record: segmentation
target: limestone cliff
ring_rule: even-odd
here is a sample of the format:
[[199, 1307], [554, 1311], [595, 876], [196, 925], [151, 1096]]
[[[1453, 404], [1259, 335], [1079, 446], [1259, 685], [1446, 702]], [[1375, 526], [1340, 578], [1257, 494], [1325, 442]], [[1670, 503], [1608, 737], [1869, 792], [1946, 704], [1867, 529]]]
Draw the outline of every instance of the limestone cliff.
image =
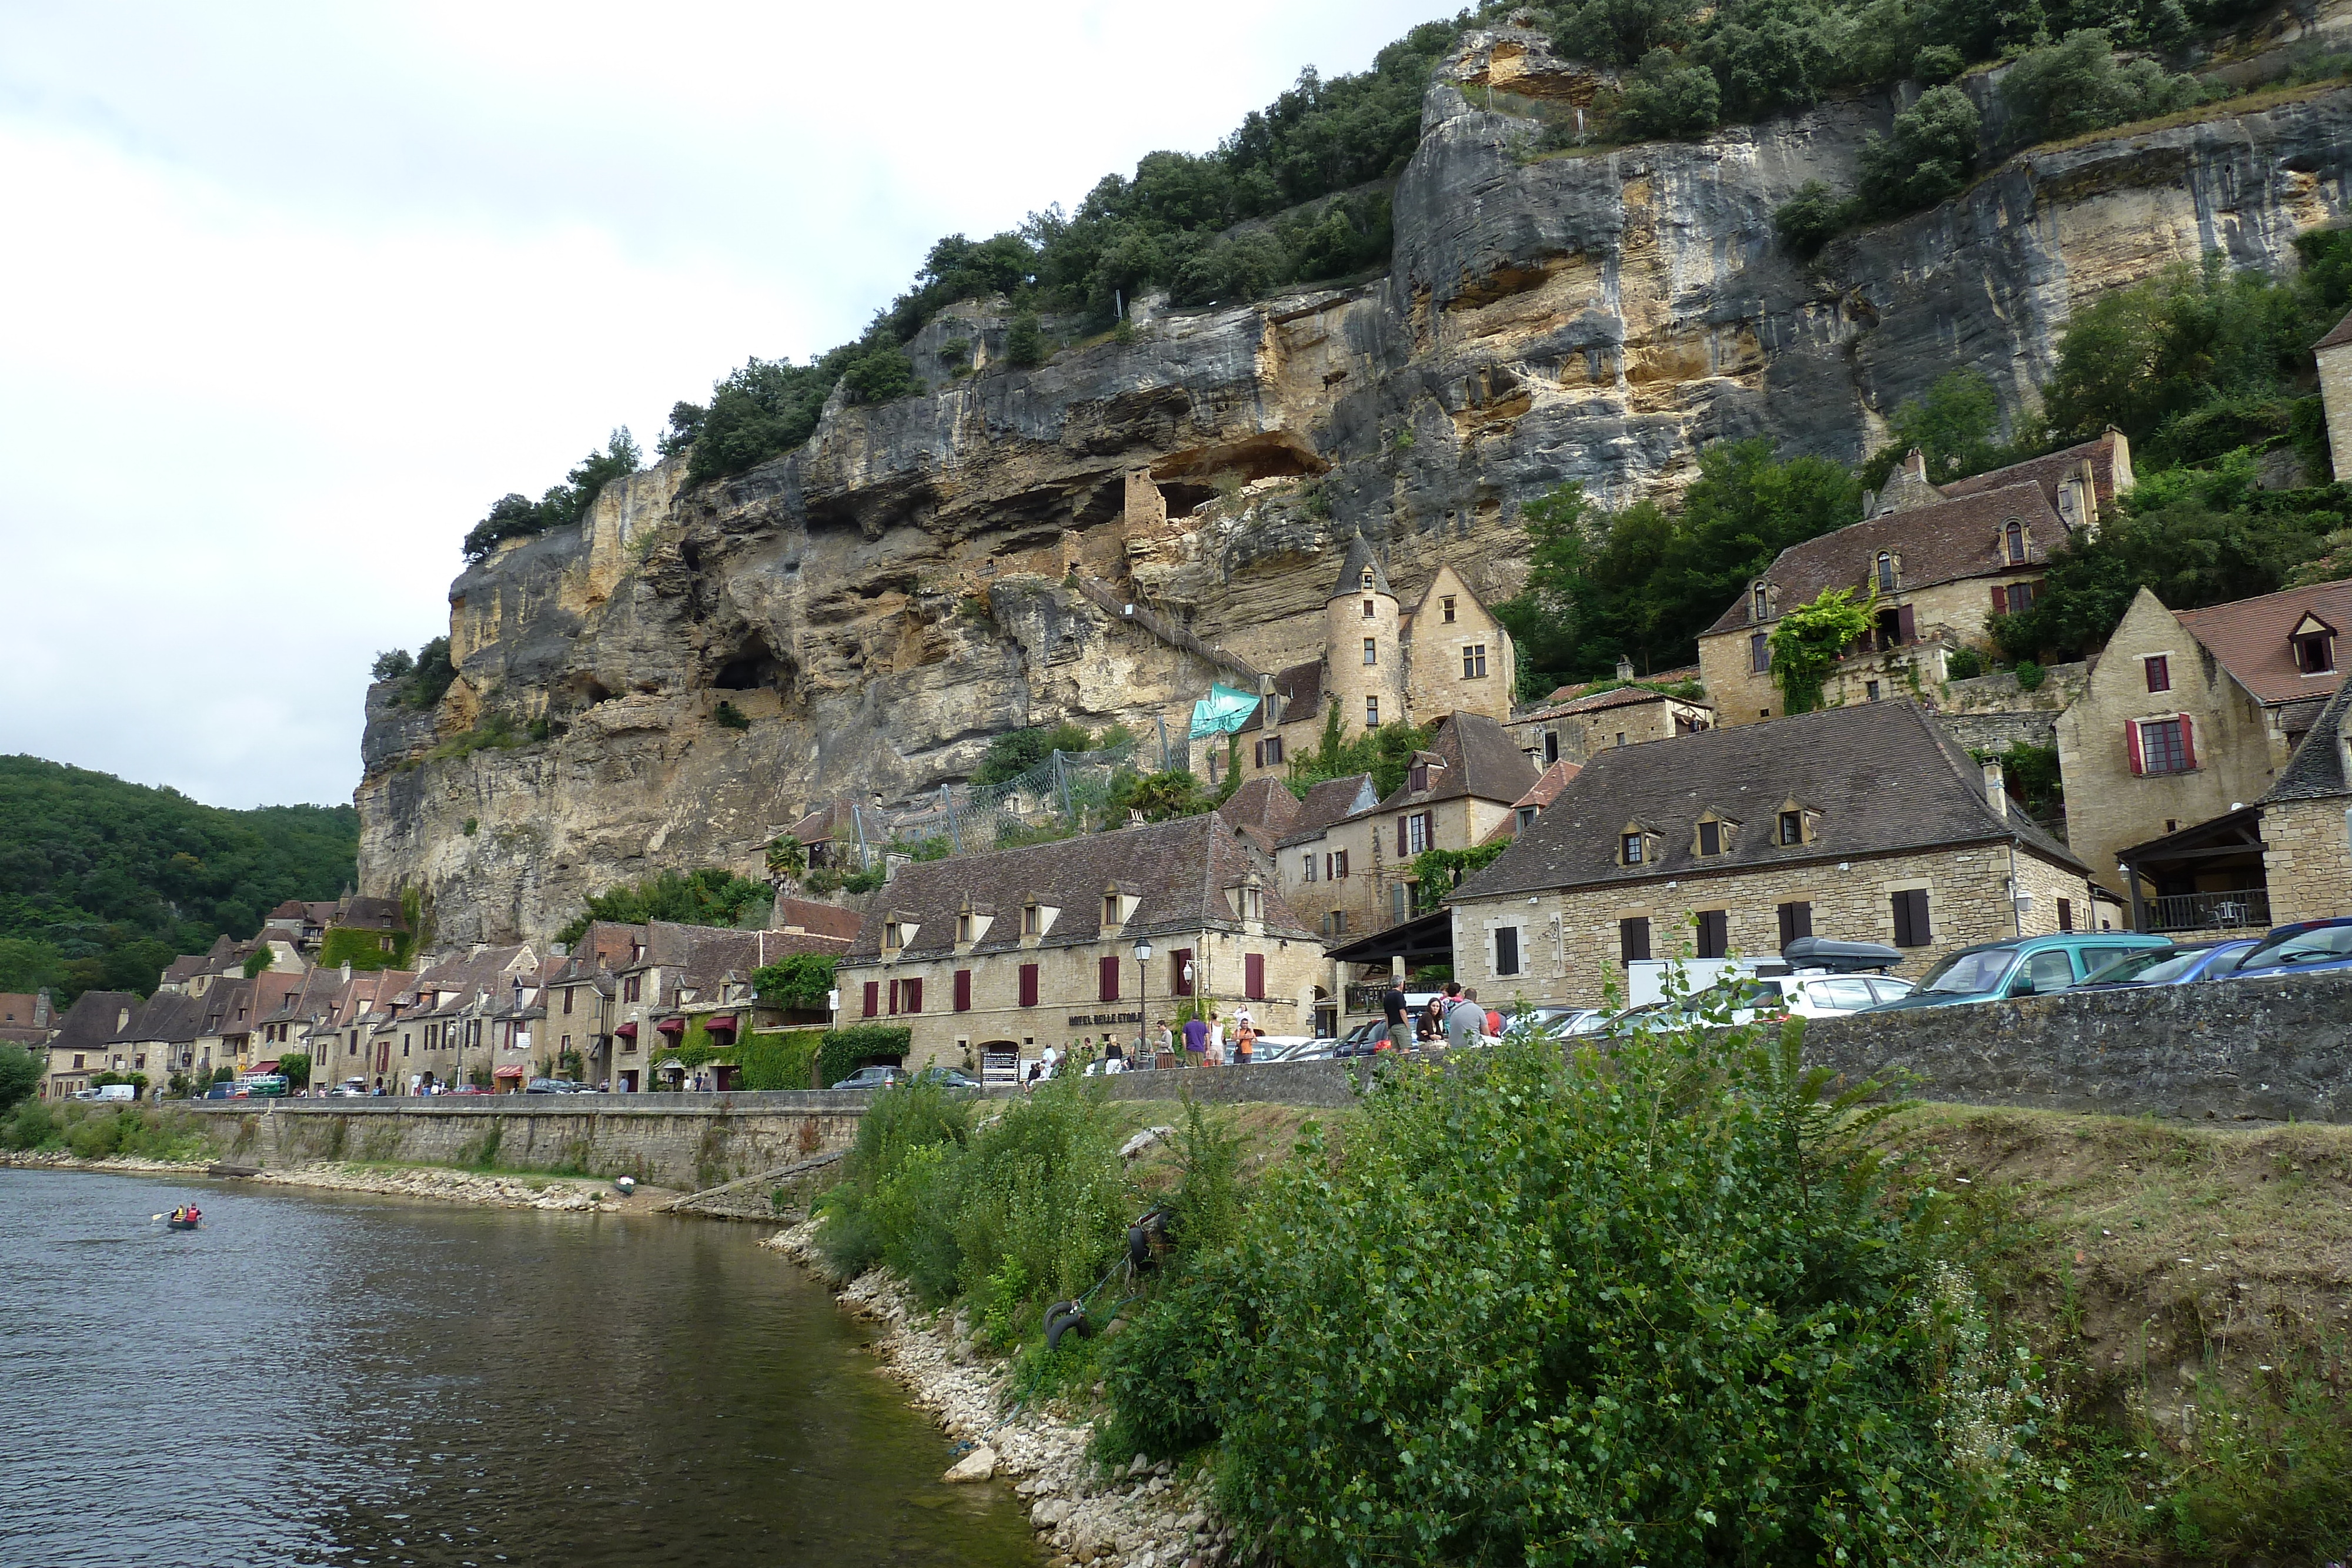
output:
[[[1313, 654], [1334, 547], [1364, 531], [1408, 605], [1444, 559], [1487, 596], [1511, 593], [1525, 568], [1517, 507], [1570, 477], [1617, 503], [1685, 481], [1701, 444], [1766, 433], [1790, 450], [1859, 457], [1889, 409], [1958, 363], [1979, 367], [2019, 401], [2050, 371], [2058, 329], [2086, 298], [2212, 249], [2241, 264], [2286, 265], [2294, 234], [2347, 211], [2352, 89], [2318, 92], [2270, 109], [2019, 155], [1938, 209], [1841, 240], [1807, 268], [1775, 244], [1769, 214], [1808, 178], [1850, 186], [1864, 135], [1885, 128], [1893, 105], [1874, 96], [1686, 143], [1531, 158], [1530, 121], [1486, 109], [1483, 87], [1574, 99], [1580, 80], [1528, 33], [1477, 33], [1429, 93], [1422, 143], [1396, 186], [1393, 263], [1379, 279], [1239, 307], [1139, 310], [1132, 340], [1078, 342], [1029, 371], [1002, 365], [1003, 320], [983, 302], [958, 308], [910, 346], [929, 391], [881, 407], [832, 406], [807, 446], [733, 480], [683, 492], [677, 464], [610, 486], [581, 528], [509, 544], [452, 585], [450, 636], [461, 676], [435, 713], [413, 713], [372, 692], [361, 789], [362, 892], [423, 885], [448, 940], [544, 937], [593, 890], [661, 868], [711, 862], [753, 870], [764, 841], [817, 800], [899, 798], [969, 774], [992, 733], [1066, 716], [1141, 728], [1204, 689], [1213, 665], [1118, 612], [1130, 601], [1257, 669]], [[936, 351], [947, 335], [975, 338], [975, 372], [950, 377]], [[501, 720], [517, 735], [546, 739], [467, 751], [459, 737]], [[722, 700], [751, 720], [747, 730], [717, 722]]]

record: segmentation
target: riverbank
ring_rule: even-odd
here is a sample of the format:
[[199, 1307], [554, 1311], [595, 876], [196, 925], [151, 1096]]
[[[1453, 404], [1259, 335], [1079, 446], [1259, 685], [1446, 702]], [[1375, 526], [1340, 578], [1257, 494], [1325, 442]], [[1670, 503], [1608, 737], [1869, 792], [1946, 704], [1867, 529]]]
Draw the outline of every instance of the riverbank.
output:
[[[604, 1179], [468, 1170], [440, 1166], [320, 1162], [269, 1169], [226, 1179], [251, 1183], [428, 1199], [498, 1207], [612, 1214], [656, 1212], [682, 1195], [673, 1189], [642, 1186], [624, 1197]], [[152, 1176], [207, 1177], [210, 1161], [178, 1162], [121, 1155], [86, 1161], [63, 1152], [0, 1152], [0, 1166], [73, 1170]]]
[[1205, 1466], [1178, 1470], [1171, 1460], [1146, 1466], [1139, 1456], [1113, 1479], [1104, 1480], [1088, 1456], [1092, 1423], [1010, 1402], [1009, 1364], [984, 1357], [965, 1333], [962, 1313], [923, 1312], [905, 1290], [880, 1270], [842, 1282], [812, 1243], [819, 1222], [810, 1219], [761, 1243], [783, 1254], [831, 1285], [840, 1307], [883, 1327], [873, 1347], [885, 1373], [907, 1389], [911, 1403], [970, 1448], [950, 1476], [963, 1480], [1003, 1479], [1028, 1505], [1031, 1526], [1051, 1554], [1047, 1568], [1213, 1568], [1230, 1550], [1233, 1531], [1214, 1516]]

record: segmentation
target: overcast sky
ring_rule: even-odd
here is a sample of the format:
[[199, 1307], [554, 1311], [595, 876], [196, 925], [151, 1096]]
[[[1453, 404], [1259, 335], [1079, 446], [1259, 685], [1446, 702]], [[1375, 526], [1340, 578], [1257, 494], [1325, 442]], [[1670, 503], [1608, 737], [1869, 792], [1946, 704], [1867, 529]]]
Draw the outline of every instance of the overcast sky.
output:
[[179, 789], [217, 805], [347, 800], [357, 780], [362, 695], [373, 653], [444, 632], [461, 536], [503, 492], [539, 493], [621, 423], [649, 451], [668, 409], [751, 355], [806, 357], [856, 334], [943, 233], [992, 234], [1162, 147], [1202, 152], [1311, 63], [1328, 74], [1361, 68], [1379, 47], [1445, 7], [1422, 0], [1195, 0], [1180, 7], [1097, 4], [671, 6], [0, 4], [0, 753], [26, 752]]

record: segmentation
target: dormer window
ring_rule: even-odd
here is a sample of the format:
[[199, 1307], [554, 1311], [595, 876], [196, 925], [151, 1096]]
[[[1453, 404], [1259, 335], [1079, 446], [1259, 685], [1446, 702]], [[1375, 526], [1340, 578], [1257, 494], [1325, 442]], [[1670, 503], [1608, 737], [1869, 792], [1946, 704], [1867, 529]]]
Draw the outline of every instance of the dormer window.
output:
[[2021, 565], [2026, 562], [2026, 538], [2021, 519], [2012, 517], [2006, 523], [2003, 535], [2005, 557], [2009, 564]]
[[1102, 924], [1107, 926], [1114, 926], [1121, 924], [1120, 899], [1116, 893], [1105, 894], [1103, 900]]
[[1876, 579], [1878, 591], [1882, 592], [1894, 592], [1896, 585], [1895, 559], [1890, 552], [1881, 551], [1876, 558]]
[[1424, 791], [1429, 788], [1429, 768], [1426, 763], [1414, 763], [1408, 770], [1408, 789], [1410, 792], [1417, 793]]
[[1362, 591], [1368, 593], [1373, 591], [1375, 585], [1375, 577], [1372, 569], [1368, 567], [1362, 570], [1360, 581]]
[[1039, 905], [1033, 901], [1024, 904], [1022, 932], [1024, 936], [1036, 936], [1042, 934], [1042, 912]]
[[1643, 835], [1638, 831], [1630, 831], [1621, 835], [1621, 862], [1628, 867], [1644, 864], [1644, 852]]
[[1454, 623], [1456, 619], [1456, 601], [1454, 596], [1443, 596], [1441, 600], [1442, 621], [1445, 623]]
[[958, 915], [957, 940], [960, 944], [969, 944], [974, 940], [974, 931], [975, 924], [973, 915], [969, 913], [962, 913]]
[[2333, 652], [2334, 629], [2314, 614], [2305, 613], [2289, 637], [2294, 665], [2305, 675], [2331, 674], [2336, 668]]
[[1777, 834], [1778, 843], [1783, 847], [1800, 845], [1803, 840], [1803, 814], [1797, 810], [1783, 810], [1778, 815]]
[[1723, 851], [1722, 825], [1717, 821], [1704, 821], [1697, 825], [1697, 853], [1702, 856], [1718, 856]]
[[885, 924], [883, 947], [885, 952], [893, 954], [904, 950], [904, 927], [899, 922], [891, 921]]
[[1759, 622], [1769, 618], [1769, 593], [1767, 585], [1759, 582], [1753, 587], [1751, 596], [1751, 619]]

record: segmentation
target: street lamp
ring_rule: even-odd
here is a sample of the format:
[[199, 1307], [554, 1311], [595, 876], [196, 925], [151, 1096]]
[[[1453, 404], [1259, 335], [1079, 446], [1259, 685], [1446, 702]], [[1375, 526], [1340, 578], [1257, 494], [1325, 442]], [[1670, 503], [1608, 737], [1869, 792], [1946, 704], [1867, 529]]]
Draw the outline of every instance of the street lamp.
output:
[[1148, 1018], [1148, 967], [1152, 955], [1152, 946], [1147, 936], [1137, 940], [1132, 950], [1139, 966], [1139, 1010], [1137, 1060], [1136, 1065], [1139, 1067], [1146, 1059]]

